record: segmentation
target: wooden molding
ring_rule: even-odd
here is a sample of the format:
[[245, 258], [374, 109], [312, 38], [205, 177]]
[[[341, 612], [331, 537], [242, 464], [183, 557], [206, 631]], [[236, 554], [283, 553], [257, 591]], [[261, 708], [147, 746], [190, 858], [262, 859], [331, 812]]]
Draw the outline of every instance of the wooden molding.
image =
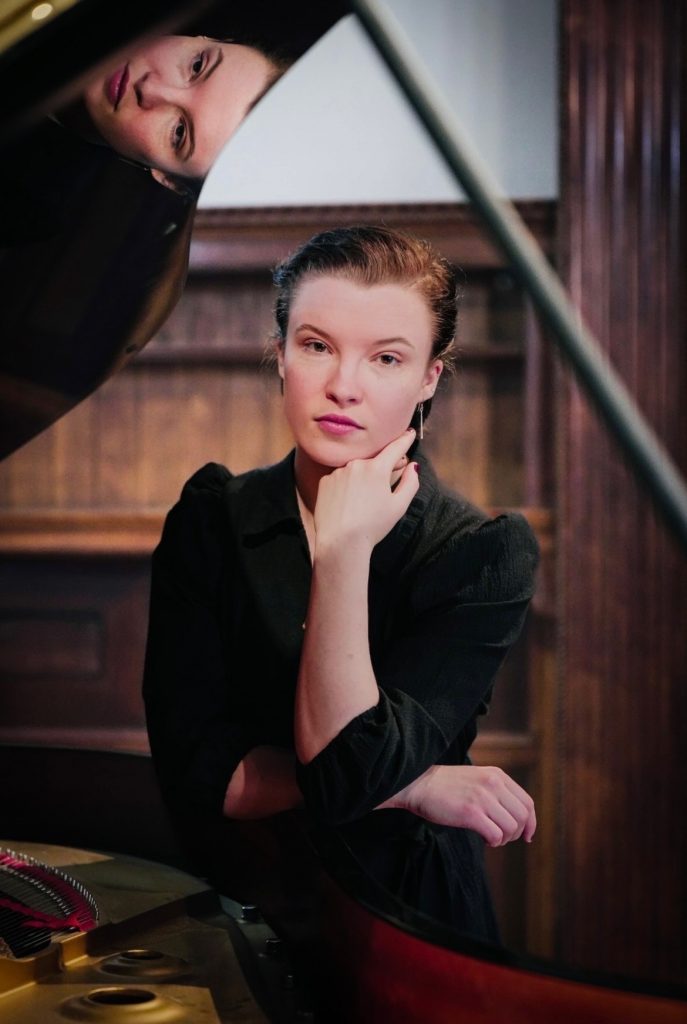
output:
[[532, 768], [536, 763], [538, 751], [537, 738], [531, 733], [501, 732], [483, 730], [479, 734], [471, 750], [471, 756], [475, 764], [484, 765], [497, 765], [508, 770], [524, 767]]
[[[149, 557], [159, 541], [164, 523], [165, 511], [148, 511], [120, 512], [72, 510], [30, 510], [19, 512], [0, 512], [0, 556], [34, 556]], [[536, 534], [543, 552], [549, 551], [553, 543], [554, 516], [550, 510], [538, 508], [525, 508], [519, 510], [525, 515]], [[491, 515], [498, 515], [507, 509], [491, 508]]]
[[[381, 223], [426, 237], [451, 261], [463, 267], [503, 267], [508, 263], [498, 248], [493, 244], [470, 206], [464, 203], [430, 203], [420, 204], [360, 205], [242, 209], [200, 210], [196, 216], [191, 244], [189, 273], [232, 273], [268, 271], [291, 251], [319, 230], [361, 223]], [[516, 208], [539, 243], [549, 255], [554, 251], [556, 222], [556, 202], [542, 201], [515, 202]]]
[[54, 748], [65, 748], [149, 754], [150, 750], [147, 734], [145, 727], [118, 728], [96, 728], [90, 726], [82, 728], [19, 727], [0, 729], [0, 744], [5, 744]]
[[73, 510], [0, 513], [0, 555], [40, 555], [146, 557], [150, 555], [160, 539], [165, 513], [161, 511], [123, 513]]

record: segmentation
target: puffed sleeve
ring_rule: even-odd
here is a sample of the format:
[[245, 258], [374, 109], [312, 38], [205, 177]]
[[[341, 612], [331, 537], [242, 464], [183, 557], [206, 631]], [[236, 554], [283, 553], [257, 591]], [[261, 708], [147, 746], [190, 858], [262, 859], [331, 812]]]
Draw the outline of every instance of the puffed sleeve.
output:
[[232, 475], [223, 467], [209, 463], [186, 483], [179, 501], [168, 514], [160, 543], [153, 554], [150, 614], [143, 687], [147, 724], [152, 754], [163, 794], [173, 809], [193, 808], [220, 814], [229, 779], [240, 760], [258, 741], [255, 725], [234, 720], [228, 708], [229, 681], [220, 625], [220, 591], [230, 556], [227, 540], [228, 526], [222, 514], [222, 490]]
[[400, 637], [375, 670], [380, 692], [380, 703], [355, 718], [307, 765], [298, 765], [298, 778], [308, 810], [317, 820], [334, 825], [358, 819], [405, 787], [432, 765], [438, 763], [488, 695], [497, 669], [521, 630], [529, 600], [533, 593], [538, 553], [537, 543], [525, 518], [513, 512], [488, 521], [469, 534], [452, 541], [417, 574], [410, 598], [410, 612]]

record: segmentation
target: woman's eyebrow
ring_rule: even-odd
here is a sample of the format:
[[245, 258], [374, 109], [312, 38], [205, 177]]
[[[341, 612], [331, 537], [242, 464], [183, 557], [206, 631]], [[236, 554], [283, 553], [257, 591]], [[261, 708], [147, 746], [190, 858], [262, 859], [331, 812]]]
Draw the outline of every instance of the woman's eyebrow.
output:
[[[414, 345], [407, 339], [401, 336], [388, 337], [390, 338], [375, 339], [368, 344], [370, 348], [395, 344], [400, 344], [414, 350]], [[329, 341], [333, 341], [333, 336], [323, 329], [312, 324], [304, 323], [298, 326], [295, 331], [296, 335], [302, 332], [310, 332], [318, 335]]]
[[412, 349], [414, 348], [413, 344], [407, 339], [401, 336], [391, 337], [377, 340], [372, 343], [373, 346], [384, 345], [400, 344]]
[[193, 120], [190, 114], [185, 115], [187, 126], [189, 142], [185, 153], [180, 159], [180, 163], [186, 163], [192, 156], [195, 150], [195, 132]]
[[304, 332], [308, 332], [316, 334], [331, 342], [332, 336], [327, 331], [312, 324], [306, 323], [302, 323], [296, 328], [295, 333], [298, 334]]
[[216, 58], [214, 62], [211, 66], [207, 68], [203, 76], [203, 81], [207, 81], [207, 80], [221, 63], [224, 58], [224, 54], [222, 50], [218, 48], [218, 53]]

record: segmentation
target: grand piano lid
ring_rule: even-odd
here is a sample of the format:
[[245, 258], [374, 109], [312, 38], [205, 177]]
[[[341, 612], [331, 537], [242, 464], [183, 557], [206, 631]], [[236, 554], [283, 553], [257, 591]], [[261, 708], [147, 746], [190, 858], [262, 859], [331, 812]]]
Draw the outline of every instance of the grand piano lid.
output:
[[176, 305], [185, 281], [195, 203], [195, 193], [179, 194], [155, 182], [146, 168], [127, 161], [107, 147], [89, 141], [63, 122], [60, 105], [78, 98], [87, 79], [136, 47], [142, 35], [167, 31], [225, 39], [254, 46], [283, 63], [295, 60], [349, 9], [344, 0], [321, 0], [285, 5], [277, 0], [253, 0], [242, 4], [161, 2], [107, 5], [98, 0], [62, 0], [63, 11], [34, 23], [39, 27], [27, 32], [27, 12], [39, 7], [12, 2], [11, 15], [0, 18], [0, 42], [8, 43], [0, 54], [0, 261], [0, 458], [17, 449], [88, 395], [146, 344]]

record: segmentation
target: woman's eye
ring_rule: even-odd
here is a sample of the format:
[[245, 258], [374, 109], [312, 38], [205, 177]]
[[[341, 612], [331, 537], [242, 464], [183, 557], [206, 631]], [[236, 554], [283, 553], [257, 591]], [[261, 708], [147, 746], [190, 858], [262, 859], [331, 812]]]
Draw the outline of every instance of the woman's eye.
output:
[[378, 358], [381, 363], [386, 366], [391, 366], [396, 365], [400, 363], [398, 357], [390, 353], [381, 353]]
[[186, 125], [183, 119], [180, 118], [175, 125], [172, 134], [172, 146], [174, 150], [178, 152], [183, 146], [186, 136]]
[[200, 52], [193, 60], [191, 64], [192, 78], [197, 78], [202, 72], [205, 65], [205, 54]]
[[304, 348], [315, 353], [323, 353], [327, 351], [327, 346], [323, 342], [316, 340], [310, 340], [304, 343]]

